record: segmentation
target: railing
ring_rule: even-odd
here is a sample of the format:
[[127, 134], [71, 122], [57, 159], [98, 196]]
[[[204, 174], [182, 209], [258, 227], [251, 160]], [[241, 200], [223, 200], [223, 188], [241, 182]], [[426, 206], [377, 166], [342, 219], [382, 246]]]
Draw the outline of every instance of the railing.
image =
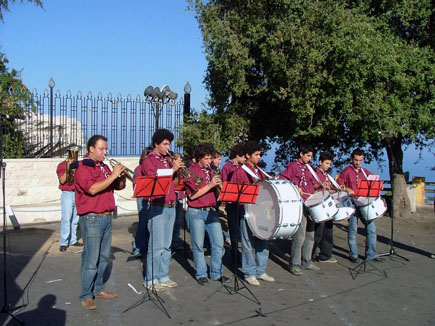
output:
[[[425, 181], [424, 184], [424, 203], [426, 204], [430, 204], [435, 205], [435, 182], [429, 181]], [[392, 191], [391, 184], [390, 180], [383, 180], [384, 188], [382, 192], [382, 195], [388, 195], [388, 193]], [[411, 181], [406, 183], [408, 186], [412, 186], [413, 182]], [[386, 187], [386, 185], [391, 185], [388, 187]]]
[[[166, 128], [174, 133], [175, 138], [179, 137], [181, 127], [183, 123], [183, 113], [184, 103], [182, 98], [177, 102], [170, 100], [161, 101], [145, 99], [139, 96], [132, 98], [130, 94], [125, 98], [120, 94], [114, 98], [110, 92], [105, 98], [100, 92], [95, 96], [90, 92], [85, 96], [80, 92], [73, 96], [69, 90], [63, 96], [59, 90], [54, 92], [46, 90], [41, 94], [35, 89], [32, 94], [34, 108], [24, 107], [26, 120], [16, 120], [17, 127], [22, 133], [27, 142], [29, 150], [23, 157], [42, 157], [64, 155], [65, 147], [72, 143], [83, 146], [81, 154], [85, 154], [87, 141], [92, 135], [101, 134], [108, 138], [108, 148], [110, 156], [139, 156], [144, 148], [151, 145], [151, 136], [157, 128]], [[174, 151], [183, 152], [173, 141]]]

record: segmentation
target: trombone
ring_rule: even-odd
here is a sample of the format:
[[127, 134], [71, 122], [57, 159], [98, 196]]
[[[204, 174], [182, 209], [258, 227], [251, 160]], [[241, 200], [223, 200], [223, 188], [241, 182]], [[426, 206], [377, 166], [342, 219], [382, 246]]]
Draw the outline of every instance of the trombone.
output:
[[[135, 177], [140, 176], [132, 170], [127, 167], [123, 165], [125, 167], [125, 171], [123, 172], [127, 179], [128, 179], [133, 182], [133, 177]], [[118, 164], [122, 164], [120, 162], [113, 158], [111, 158], [106, 156], [105, 159], [109, 161], [109, 162], [113, 169], [113, 167]]]

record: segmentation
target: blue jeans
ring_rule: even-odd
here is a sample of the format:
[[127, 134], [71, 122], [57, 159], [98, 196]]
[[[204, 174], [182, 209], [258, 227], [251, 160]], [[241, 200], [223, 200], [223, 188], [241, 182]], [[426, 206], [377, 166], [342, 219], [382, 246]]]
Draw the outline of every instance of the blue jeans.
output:
[[169, 280], [169, 265], [171, 257], [171, 252], [170, 248], [171, 244], [175, 217], [175, 208], [171, 207], [166, 207], [158, 205], [151, 205], [148, 210], [147, 214], [148, 218], [148, 228], [150, 235], [148, 246], [146, 270], [145, 285], [163, 283]]
[[310, 220], [310, 218], [307, 210], [305, 208], [303, 211], [301, 222], [298, 229], [292, 238], [290, 253], [290, 266], [300, 266], [305, 263], [310, 263], [312, 260], [312, 252], [314, 244], [314, 222]]
[[149, 236], [147, 225], [147, 217], [148, 201], [144, 201], [143, 198], [137, 198], [137, 206], [139, 218], [139, 222], [137, 228], [133, 244], [133, 253], [136, 254], [142, 252], [146, 252]]
[[75, 191], [62, 191], [61, 198], [61, 215], [60, 242], [60, 246], [68, 246], [77, 243], [77, 227], [79, 219], [76, 208], [75, 203]]
[[356, 212], [349, 220], [348, 242], [350, 251], [350, 257], [354, 258], [358, 258], [358, 248], [356, 240], [358, 224], [358, 220], [359, 218], [365, 227], [366, 243], [365, 252], [366, 250], [366, 259], [373, 259], [377, 257], [376, 244], [377, 239], [376, 232], [376, 226], [374, 220], [368, 222], [362, 217], [357, 207]]
[[[240, 230], [242, 246], [242, 269], [246, 278], [254, 276], [258, 277], [265, 274], [269, 255], [268, 244], [268, 240], [263, 240], [255, 237], [252, 232], [247, 225], [245, 218], [240, 219]], [[242, 208], [241, 211], [245, 211]]]
[[171, 245], [175, 248], [180, 248], [183, 246], [183, 242], [180, 237], [181, 224], [183, 216], [183, 200], [177, 200], [176, 206], [175, 221], [173, 231], [172, 241]]
[[210, 238], [211, 248], [210, 277], [213, 280], [217, 280], [222, 276], [223, 272], [222, 258], [224, 254], [222, 229], [219, 218], [214, 207], [209, 211], [189, 207], [187, 211], [186, 218], [190, 232], [192, 245], [193, 255], [196, 271], [195, 278], [207, 277], [207, 267], [204, 255], [204, 240], [205, 232], [206, 230]]
[[80, 226], [82, 233], [84, 247], [82, 255], [81, 274], [81, 281], [82, 287], [80, 297], [81, 300], [92, 298], [94, 294], [98, 294], [104, 290], [104, 283], [103, 278], [104, 272], [108, 264], [110, 255], [112, 232], [112, 215], [102, 215], [88, 214], [80, 216]]

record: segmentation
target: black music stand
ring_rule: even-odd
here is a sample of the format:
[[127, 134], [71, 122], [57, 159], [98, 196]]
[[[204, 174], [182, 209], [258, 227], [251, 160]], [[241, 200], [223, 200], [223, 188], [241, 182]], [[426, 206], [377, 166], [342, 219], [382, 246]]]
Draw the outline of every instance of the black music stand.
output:
[[[153, 202], [151, 201], [152, 196], [164, 196], [168, 191], [169, 184], [172, 180], [172, 176], [139, 176], [136, 181], [136, 185], [133, 198], [142, 197], [148, 197], [148, 209], [151, 210]], [[151, 219], [151, 228], [150, 232], [151, 242], [151, 258], [152, 280], [151, 290], [146, 286], [146, 292], [142, 298], [122, 312], [124, 313], [140, 305], [145, 302], [150, 301], [153, 303], [170, 318], [171, 317], [164, 306], [165, 301], [160, 297], [155, 289], [154, 279], [153, 248], [153, 219]]]
[[7, 242], [7, 224], [6, 201], [5, 197], [6, 189], [6, 184], [5, 180], [6, 176], [6, 162], [3, 161], [3, 119], [7, 117], [3, 114], [0, 114], [0, 178], [2, 178], [2, 189], [3, 219], [3, 301], [3, 306], [0, 312], [0, 314], [7, 314], [15, 320], [21, 325], [25, 325], [25, 323], [23, 322], [12, 313], [17, 310], [27, 306], [28, 305], [23, 305], [11, 308], [8, 302], [7, 283], [7, 250], [6, 246]]
[[[240, 226], [240, 203], [255, 204], [258, 196], [260, 185], [256, 184], [238, 184], [225, 181], [223, 184], [221, 192], [218, 201], [223, 202], [231, 202], [237, 204], [237, 222]], [[221, 286], [205, 299], [207, 300], [223, 288], [231, 295], [238, 294], [258, 304], [259, 308], [256, 310], [257, 316], [267, 316], [262, 313], [260, 301], [246, 285], [244, 281], [237, 274], [237, 253], [234, 257], [234, 268], [233, 273], [234, 285], [230, 286], [222, 282]], [[253, 300], [238, 292], [243, 289], [246, 289], [252, 297]], [[239, 238], [237, 238], [236, 248], [238, 246]]]
[[[383, 181], [375, 180], [359, 180], [357, 187], [357, 189], [354, 194], [355, 197], [379, 197], [380, 193], [383, 188]], [[368, 260], [366, 255], [363, 261], [353, 268], [350, 269], [351, 276], [354, 281], [358, 275], [362, 273], [367, 273], [373, 271], [379, 272], [382, 276], [387, 277], [385, 270], [381, 270], [375, 266]], [[372, 269], [367, 270], [367, 265], [371, 265]], [[369, 223], [374, 222], [373, 220]]]

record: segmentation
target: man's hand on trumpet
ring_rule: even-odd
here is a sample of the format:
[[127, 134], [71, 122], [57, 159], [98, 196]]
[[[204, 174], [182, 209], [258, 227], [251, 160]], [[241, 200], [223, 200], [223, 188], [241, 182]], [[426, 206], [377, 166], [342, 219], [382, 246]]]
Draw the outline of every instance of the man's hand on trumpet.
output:
[[179, 170], [186, 167], [183, 161], [182, 160], [181, 156], [178, 156], [177, 159], [172, 160], [172, 168], [175, 174], [178, 170]]
[[114, 165], [112, 173], [113, 174], [118, 177], [120, 176], [125, 177], [126, 177], [126, 172], [127, 174], [126, 168], [125, 166], [119, 163], [115, 164], [117, 165]]

